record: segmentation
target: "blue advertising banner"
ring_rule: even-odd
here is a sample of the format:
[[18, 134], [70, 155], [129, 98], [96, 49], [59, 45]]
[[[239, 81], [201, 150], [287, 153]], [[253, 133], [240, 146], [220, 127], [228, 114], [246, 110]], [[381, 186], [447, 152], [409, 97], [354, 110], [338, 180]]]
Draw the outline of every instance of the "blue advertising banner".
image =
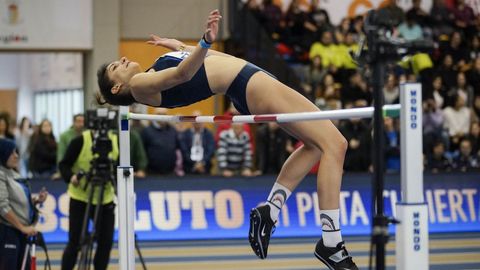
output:
[[[275, 180], [275, 176], [263, 176], [251, 178], [232, 178], [192, 176], [181, 178], [174, 177], [166, 178], [149, 178], [135, 181], [136, 205], [135, 227], [138, 238], [142, 240], [207, 239], [235, 238], [247, 238], [249, 223], [249, 210], [265, 200]], [[480, 231], [480, 174], [442, 174], [442, 175], [424, 175], [425, 200], [428, 204], [429, 214], [429, 232], [447, 232]], [[282, 237], [315, 236], [320, 234], [321, 228], [316, 190], [316, 177], [307, 176], [290, 198], [281, 213], [275, 236]], [[340, 200], [342, 232], [345, 235], [364, 235], [370, 233], [372, 208], [371, 175], [367, 174], [344, 175]], [[41, 208], [41, 218], [37, 228], [44, 233], [47, 242], [65, 242], [67, 238], [69, 197], [66, 193], [66, 184], [47, 181], [32, 181], [33, 191], [39, 190], [42, 185], [48, 188], [50, 195]], [[399, 175], [387, 175], [384, 195], [385, 209], [388, 215], [395, 214], [395, 205], [401, 198]]]

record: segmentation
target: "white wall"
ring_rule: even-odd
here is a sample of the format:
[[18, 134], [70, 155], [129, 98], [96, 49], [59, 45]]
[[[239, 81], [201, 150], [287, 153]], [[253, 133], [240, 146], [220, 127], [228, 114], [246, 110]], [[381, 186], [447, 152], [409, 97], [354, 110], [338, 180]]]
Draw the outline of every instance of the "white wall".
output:
[[10, 54], [6, 53], [4, 54], [0, 54], [0, 89], [17, 89], [19, 85], [19, 56], [16, 54]]

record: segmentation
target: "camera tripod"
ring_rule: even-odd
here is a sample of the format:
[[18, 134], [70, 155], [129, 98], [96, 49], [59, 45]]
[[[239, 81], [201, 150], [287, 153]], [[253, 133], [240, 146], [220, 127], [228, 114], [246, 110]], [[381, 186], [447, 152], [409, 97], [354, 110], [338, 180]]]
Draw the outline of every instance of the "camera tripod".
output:
[[[91, 186], [85, 211], [82, 225], [82, 229], [80, 239], [80, 254], [78, 262], [78, 270], [89, 270], [92, 263], [93, 245], [96, 239], [98, 233], [97, 229], [101, 222], [102, 213], [104, 206], [102, 204], [104, 197], [105, 187], [108, 182], [96, 176], [92, 177], [87, 185]], [[135, 239], [135, 247], [139, 256], [140, 261], [144, 270], [147, 269], [136, 238]], [[97, 187], [99, 188], [97, 204], [93, 206], [92, 202], [93, 200], [94, 194]], [[94, 211], [92, 221], [92, 225], [90, 231], [88, 230], [89, 224], [90, 214], [92, 207], [94, 207]]]

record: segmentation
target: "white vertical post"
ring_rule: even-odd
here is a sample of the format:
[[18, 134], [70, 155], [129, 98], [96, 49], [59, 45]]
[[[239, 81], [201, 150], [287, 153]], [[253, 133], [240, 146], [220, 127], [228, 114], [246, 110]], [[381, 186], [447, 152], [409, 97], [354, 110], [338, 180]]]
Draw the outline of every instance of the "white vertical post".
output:
[[130, 138], [129, 121], [127, 117], [129, 112], [129, 107], [125, 106], [120, 106], [119, 113], [119, 133], [120, 155], [120, 163], [117, 169], [117, 188], [119, 224], [118, 242], [119, 250], [119, 266], [121, 270], [131, 270], [135, 269], [135, 255], [134, 222], [133, 218], [134, 216], [135, 204], [133, 180], [133, 168], [130, 163]]
[[401, 125], [401, 189], [402, 197], [401, 202], [397, 204], [397, 219], [401, 222], [396, 227], [396, 270], [429, 270], [428, 219], [428, 209], [423, 197], [423, 146], [422, 142], [423, 138], [422, 127], [422, 93], [421, 84], [416, 83], [414, 84], [405, 84], [401, 85], [400, 94], [402, 108], [400, 117]]

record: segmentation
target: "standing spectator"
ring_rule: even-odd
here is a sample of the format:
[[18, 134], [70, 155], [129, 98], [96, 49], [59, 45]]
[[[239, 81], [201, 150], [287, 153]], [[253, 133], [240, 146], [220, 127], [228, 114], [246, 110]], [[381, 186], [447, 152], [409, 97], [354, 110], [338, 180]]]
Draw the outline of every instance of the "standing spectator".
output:
[[[196, 122], [192, 124], [192, 128], [185, 130], [182, 135], [180, 140], [180, 144], [183, 160], [183, 167], [186, 173], [209, 174], [211, 169], [211, 160], [215, 152], [215, 143], [213, 135], [211, 131], [204, 127], [204, 124]], [[192, 114], [196, 116], [201, 116], [200, 111], [196, 111]]]
[[[142, 130], [141, 136], [148, 159], [148, 171], [157, 174], [169, 174], [174, 172], [177, 164], [177, 149], [179, 149], [178, 135], [176, 129], [171, 125], [169, 123], [157, 121], [151, 121], [150, 126], [149, 126]], [[156, 108], [154, 114], [162, 115], [166, 114], [167, 110], [163, 108]]]
[[27, 178], [29, 169], [28, 168], [28, 158], [29, 160], [28, 151], [28, 147], [33, 133], [32, 126], [30, 121], [27, 117], [23, 117], [18, 128], [15, 132], [15, 140], [19, 154], [19, 173], [23, 178]]
[[56, 169], [56, 160], [57, 144], [54, 136], [52, 132], [52, 126], [49, 120], [44, 119], [40, 124], [38, 130], [34, 133], [30, 142], [29, 151], [29, 168], [33, 174], [34, 177], [51, 177]]
[[433, 143], [433, 148], [432, 152], [427, 155], [426, 170], [433, 173], [438, 173], [447, 172], [451, 171], [452, 167], [452, 165], [451, 161], [447, 156], [445, 152], [445, 146], [443, 142], [441, 141], [437, 141]]
[[454, 158], [453, 161], [453, 166], [454, 170], [463, 172], [472, 171], [477, 171], [479, 167], [477, 156], [473, 153], [472, 152], [472, 146], [470, 140], [469, 140], [465, 138], [460, 141], [460, 148], [459, 155]]
[[10, 132], [10, 122], [9, 115], [5, 113], [0, 113], [0, 138], [4, 138], [13, 140], [14, 139], [14, 135]]
[[274, 122], [269, 122], [258, 127], [256, 134], [256, 143], [255, 162], [257, 171], [254, 173], [258, 175], [267, 174], [278, 174], [283, 164], [287, 159], [292, 150], [292, 144], [287, 134], [281, 129], [280, 129], [278, 124]]
[[252, 153], [250, 140], [250, 136], [243, 129], [242, 124], [237, 123], [233, 123], [230, 129], [222, 131], [220, 135], [220, 140], [218, 144], [217, 155], [218, 165], [222, 176], [229, 177], [239, 174], [243, 176], [251, 176], [252, 174], [251, 167], [252, 169]]
[[450, 138], [450, 151], [454, 151], [457, 150], [461, 139], [468, 134], [470, 126], [471, 118], [471, 113], [470, 109], [465, 106], [465, 102], [464, 98], [460, 95], [456, 95], [454, 101], [455, 99], [455, 104], [453, 107], [449, 106], [444, 109], [443, 112], [445, 121], [444, 126], [448, 131]]
[[334, 28], [331, 23], [330, 20], [328, 13], [326, 10], [321, 8], [319, 0], [312, 0], [310, 6], [308, 13], [310, 23], [311, 21], [316, 28], [316, 32], [314, 37], [315, 39], [319, 39], [322, 33], [326, 31], [333, 31]]
[[364, 172], [368, 171], [371, 161], [370, 155], [371, 151], [371, 128], [365, 120], [358, 118], [354, 118], [342, 121], [340, 123], [339, 129], [344, 136], [348, 143], [348, 146], [344, 164], [344, 170], [351, 172]]
[[302, 55], [304, 51], [306, 52], [313, 40], [313, 36], [317, 29], [315, 25], [311, 22], [309, 20], [307, 13], [302, 10], [300, 6], [300, 0], [292, 0], [290, 4], [284, 17], [288, 31], [288, 40], [287, 44], [294, 49], [298, 56]]
[[393, 119], [389, 117], [384, 117], [385, 135], [385, 146], [386, 170], [390, 172], [398, 172], [400, 169], [400, 134], [398, 129], [397, 124]]
[[32, 197], [28, 182], [19, 180], [20, 176], [17, 172], [18, 162], [18, 155], [13, 141], [8, 139], [1, 138], [0, 141], [0, 269], [10, 270], [21, 269], [23, 255], [24, 257], [27, 242], [27, 238], [36, 234], [35, 224], [38, 219], [38, 213], [35, 204], [44, 202], [47, 196], [46, 190], [42, 189], [36, 198]]
[[61, 134], [59, 140], [57, 151], [57, 163], [59, 163], [61, 159], [62, 160], [66, 150], [71, 141], [76, 137], [81, 135], [84, 130], [85, 122], [84, 115], [82, 114], [77, 114], [73, 116], [73, 123], [71, 127], [62, 133]]

